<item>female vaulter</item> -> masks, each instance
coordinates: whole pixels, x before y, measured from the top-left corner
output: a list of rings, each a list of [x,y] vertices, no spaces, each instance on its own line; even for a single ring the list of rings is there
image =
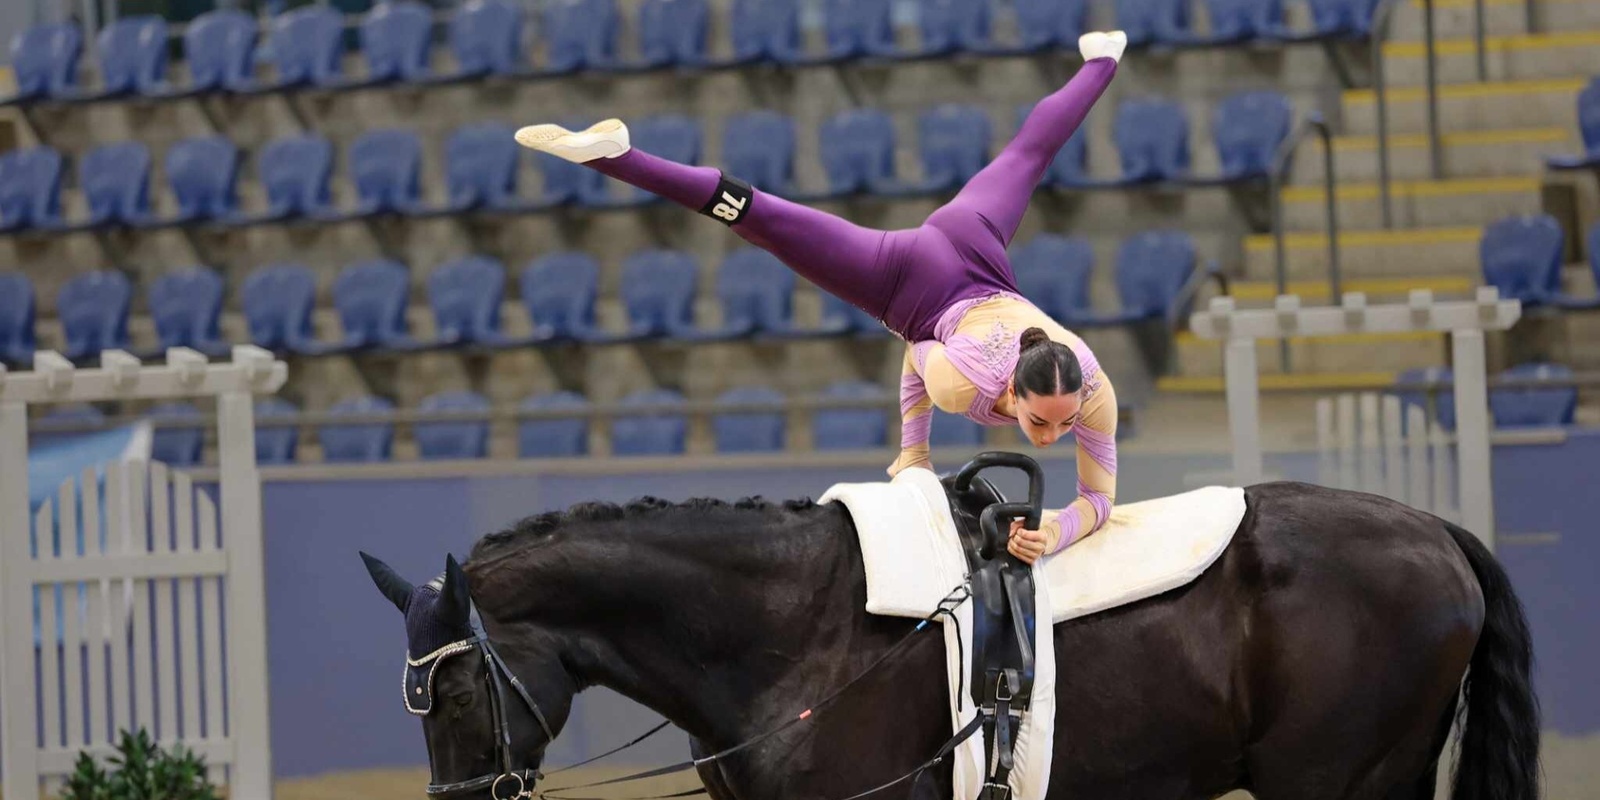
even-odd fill
[[[1066,86],[1038,103],[1006,148],[918,229],[875,231],[758,190],[713,168],[682,165],[630,148],[627,126],[612,118],[576,134],[553,124],[523,127],[515,136],[522,145],[577,163],[720,220],[748,242],[764,248],[812,283],[873,315],[908,343],[901,383],[902,453],[888,471],[892,475],[909,466],[928,466],[928,442],[933,406],[990,427],[1017,424],[1030,443],[1043,449],[1070,431],[1077,441],[1078,498],[1032,531],[1013,521],[1008,550],[1026,563],[1060,550],[1098,529],[1107,519],[1115,499],[1117,403],[1112,385],[1086,344],[1020,296],[1006,252],[1042,174],[1112,80],[1127,42],[1121,32],[1085,34],[1078,43],[1086,63]]]

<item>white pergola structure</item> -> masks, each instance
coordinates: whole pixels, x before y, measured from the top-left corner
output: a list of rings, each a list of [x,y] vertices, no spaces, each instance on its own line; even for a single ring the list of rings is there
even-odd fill
[[[1258,340],[1350,334],[1434,331],[1451,335],[1460,506],[1463,526],[1492,546],[1494,529],[1490,458],[1485,331],[1508,330],[1521,316],[1520,300],[1502,300],[1493,287],[1480,287],[1471,301],[1437,301],[1428,290],[1411,291],[1407,303],[1369,305],[1363,292],[1346,293],[1338,306],[1303,308],[1297,295],[1279,295],[1270,309],[1238,309],[1231,297],[1214,298],[1207,309],[1192,314],[1190,324],[1196,336],[1224,341],[1225,387],[1233,446],[1234,480],[1242,486],[1258,482],[1264,477],[1259,415]]]
[[[165,365],[146,365],[124,351],[105,351],[98,369],[78,369],[56,352],[38,352],[31,372],[0,372],[0,697],[3,715],[4,797],[8,800],[37,800],[42,781],[54,784],[71,770],[77,752],[109,753],[117,730],[145,728],[164,745],[180,743],[227,771],[231,798],[271,798],[261,491],[255,460],[253,395],[276,391],[286,381],[287,366],[259,347],[238,346],[230,362],[216,363],[185,347],[168,350]],[[221,506],[185,474],[150,462],[112,462],[67,479],[36,512],[29,512],[28,413],[29,404],[211,397],[216,400]],[[37,556],[30,552],[30,531],[37,537]]]

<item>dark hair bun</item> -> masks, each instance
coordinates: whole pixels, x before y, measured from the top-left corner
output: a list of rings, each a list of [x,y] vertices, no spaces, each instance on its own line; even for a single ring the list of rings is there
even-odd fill
[[[1026,351],[1036,346],[1044,344],[1051,341],[1047,333],[1044,329],[1037,327],[1031,327],[1024,330],[1020,336],[1019,343],[1019,347],[1020,351]]]

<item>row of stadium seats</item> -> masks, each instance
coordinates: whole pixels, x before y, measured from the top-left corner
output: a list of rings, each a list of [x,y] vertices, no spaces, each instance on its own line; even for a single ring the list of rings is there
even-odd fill
[[[782,410],[787,398],[767,386],[745,386],[725,391],[715,402],[730,409],[711,414],[710,428],[717,453],[779,452],[789,447],[789,415]],[[480,459],[488,456],[490,400],[476,393],[456,390],[426,397],[416,409],[425,414],[460,414],[464,419],[415,422],[411,432],[422,459]],[[889,394],[882,386],[850,380],[832,385],[819,398],[881,404],[886,407],[824,408],[811,411],[812,448],[823,451],[880,448],[889,445]],[[675,455],[685,453],[689,426],[687,416],[672,410],[686,401],[675,391],[658,389],[639,391],[620,400],[618,406],[640,408],[640,414],[615,416],[610,425],[610,454],[617,456]],[[520,458],[563,458],[589,455],[590,419],[582,414],[591,407],[585,398],[570,391],[528,397],[518,410],[546,414],[517,422],[517,451]],[[1542,427],[1572,424],[1577,401],[1575,387],[1498,388],[1490,392],[1490,409],[1497,428]],[[350,463],[389,461],[393,456],[394,423],[367,419],[357,422],[327,422],[316,429],[324,461]],[[179,467],[201,463],[205,437],[199,410],[182,402],[154,406],[146,415],[164,424],[156,429],[151,448],[154,459]],[[258,400],[257,457],[262,464],[295,463],[300,433],[292,422],[300,410],[280,397]],[[985,443],[985,430],[961,416],[935,412],[930,439],[935,447],[979,447]],[[366,395],[339,402],[327,411],[330,417],[382,417],[395,411],[392,402]],[[1524,364],[1503,372],[1499,377],[1523,381],[1569,380],[1571,369],[1551,364]],[[82,425],[104,424],[104,414],[89,406],[67,406],[42,419],[46,426],[64,423]],[[1403,372],[1399,383],[1449,382],[1451,374],[1447,367]],[[1453,392],[1435,394],[1435,416],[1446,430],[1454,430]],[[1397,392],[1407,404],[1427,405],[1424,393],[1410,390]]]
[[[918,46],[900,46],[891,15],[893,0],[827,0],[824,11],[825,53],[807,53],[804,47],[798,0],[734,0],[731,16],[731,58],[713,58],[707,45],[711,18],[708,0],[644,0],[638,12],[639,54],[625,58],[618,49],[620,18],[616,0],[551,0],[539,22],[545,62],[532,65],[524,46],[522,8],[513,0],[471,0],[451,15],[447,37],[454,67],[443,71],[433,67],[434,10],[415,0],[393,0],[379,4],[361,21],[358,38],[365,73],[357,77],[344,72],[345,17],[324,4],[295,9],[271,20],[268,44],[258,55],[258,20],[242,11],[218,10],[197,17],[183,33],[187,80],[175,84],[167,74],[169,28],[159,15],[132,16],[116,20],[99,33],[96,46],[100,85],[87,89],[77,75],[84,44],[81,30],[72,23],[43,24],[18,34],[11,47],[19,90],[9,103],[39,101],[82,102],[128,96],[168,98],[214,93],[254,94],[301,88],[340,90],[388,84],[447,84],[493,77],[539,79],[586,71],[627,72],[661,69],[727,68],[762,63],[796,66],[862,59],[889,60],[938,58],[960,53],[1008,55],[1074,48],[1086,24],[1087,0],[1014,0],[1020,38],[1014,43],[996,43],[991,30],[992,0],[925,0],[920,6]],[[1283,0],[1208,0],[1209,33],[1194,30],[1186,0],[1116,0],[1116,27],[1126,31],[1132,46],[1194,47],[1366,37],[1371,23],[1375,0],[1310,0],[1312,28],[1297,32],[1285,27]],[[270,62],[272,77],[264,80],[257,76],[257,61]]]
[[[267,143],[256,158],[256,172],[266,195],[266,208],[256,212],[241,211],[238,190],[242,154],[228,138],[209,136],[181,140],[165,153],[164,173],[178,210],[158,215],[151,197],[152,155],[141,142],[103,144],[79,158],[76,181],[89,209],[84,220],[65,220],[60,200],[67,167],[60,152],[42,145],[0,155],[0,230],[75,231],[108,227],[148,228],[191,224],[250,225],[298,218],[332,222],[385,214],[431,217],[478,210],[525,214],[559,207],[626,208],[656,202],[655,196],[634,188],[619,197],[611,191],[620,185],[595,171],[541,153],[536,159],[544,183],[539,198],[522,198],[518,189],[521,152],[508,125],[477,123],[458,128],[444,143],[445,202],[432,204],[424,200],[422,139],[414,132],[395,129],[372,130],[351,141],[343,161],[357,197],[354,209],[336,209],[330,187],[336,155],[331,141],[319,135],[292,136]],[[820,152],[829,187],[818,193],[799,192],[794,184],[795,124],[789,117],[766,110],[730,117],[721,134],[724,167],[762,189],[808,202],[858,195],[924,196],[957,190],[989,161],[992,143],[990,119],[980,107],[947,103],[922,112],[917,125],[922,177],[913,181],[896,176],[896,131],[890,115],[877,109],[848,110],[822,123],[817,135],[832,144]],[[1074,136],[1051,165],[1042,185],[1068,189],[1113,188],[1155,184],[1224,185],[1264,179],[1292,125],[1292,105],[1278,92],[1258,91],[1232,95],[1216,107],[1211,126],[1221,168],[1216,175],[1192,175],[1188,123],[1183,105],[1164,98],[1131,99],[1119,104],[1113,131],[1122,174],[1114,179],[1090,178],[1085,136]],[[684,163],[700,163],[703,133],[697,120],[667,113],[631,125],[632,141],[643,150]]]
[[[251,343],[280,352],[314,355],[377,349],[406,351],[450,347],[504,348],[559,342],[599,344],[660,340],[699,342],[741,339],[888,335],[873,317],[824,292],[822,325],[808,329],[795,323],[792,305],[797,276],[773,256],[752,246],[731,252],[717,272],[715,291],[722,318],[719,328],[698,327],[693,316],[701,269],[692,255],[672,250],[643,250],[623,263],[620,298],[629,323],[625,332],[601,331],[596,322],[600,267],[589,254],[559,251],[536,259],[522,270],[517,283],[534,332],[522,338],[505,334],[500,323],[507,282],[505,265],[488,256],[468,256],[447,262],[429,272],[425,289],[437,332],[435,339],[420,342],[407,331],[406,315],[412,276],[404,264],[382,259],[356,263],[343,269],[330,289],[344,337],[339,343],[317,342],[311,321],[317,290],[315,274],[301,265],[268,265],[251,272],[238,292]],[[1149,231],[1126,239],[1117,254],[1115,281],[1123,307],[1115,313],[1097,313],[1091,308],[1090,287],[1095,255],[1087,241],[1044,233],[1016,248],[1013,257],[1020,289],[1047,313],[1076,328],[1182,316],[1198,260],[1190,236],[1178,231]],[[218,356],[228,350],[218,325],[225,298],[222,278],[210,269],[194,268],[165,274],[148,286],[147,301],[160,344],[151,356],[179,346]],[[107,349],[127,349],[133,286],[121,272],[99,271],[68,281],[58,293],[56,306],[66,340],[63,355],[75,360],[90,358]],[[20,273],[0,273],[0,360],[28,364],[36,343],[34,290]]]

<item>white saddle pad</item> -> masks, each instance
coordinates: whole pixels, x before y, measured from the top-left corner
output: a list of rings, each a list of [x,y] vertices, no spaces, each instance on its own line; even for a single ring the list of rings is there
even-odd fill
[[[1140,600],[1183,586],[1197,578],[1224,552],[1246,511],[1243,488],[1208,487],[1159,499],[1116,506],[1103,529],[1034,566],[1037,618],[1060,622]],[[934,613],[951,590],[965,579],[966,561],[942,484],[931,470],[914,468],[902,471],[892,482],[835,484],[820,500],[842,502],[851,513],[860,539],[867,581],[867,612],[881,615],[922,618]],[[1040,800],[1047,789],[1053,740],[1055,666],[1049,631],[1036,631],[1037,653],[1033,708],[1019,732],[1011,786],[1018,800]],[[976,712],[957,689],[970,670],[970,654],[958,647],[952,627],[971,630],[970,605],[963,605],[953,620],[945,620],[953,731],[966,724]],[[965,742],[955,757],[956,800],[971,800],[982,785],[983,754],[980,736]]]

